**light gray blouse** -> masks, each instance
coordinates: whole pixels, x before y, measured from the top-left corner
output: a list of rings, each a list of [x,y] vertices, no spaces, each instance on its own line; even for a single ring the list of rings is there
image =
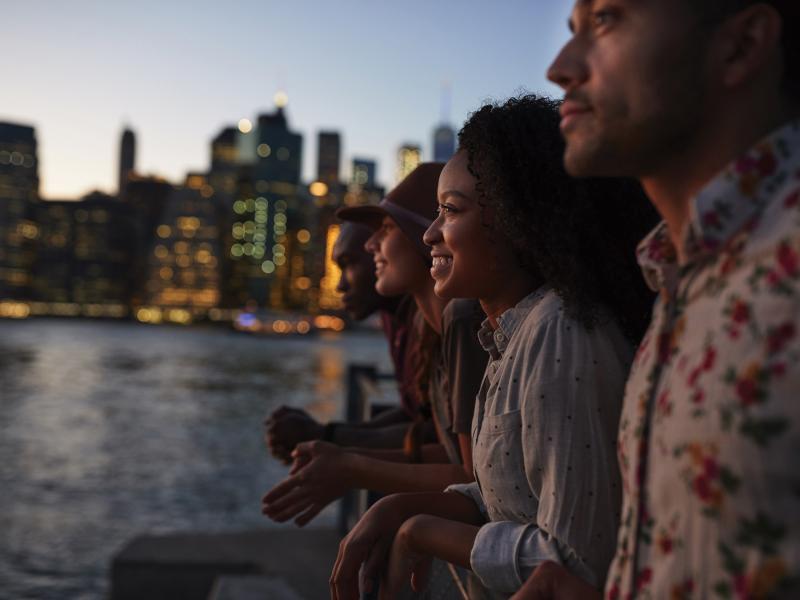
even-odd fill
[[[471,568],[488,588],[507,595],[517,590],[537,565],[546,560],[556,561],[594,586],[601,587],[614,552],[620,512],[620,477],[615,444],[625,381],[634,349],[611,319],[603,319],[590,330],[566,315],[562,300],[547,287],[539,289],[499,317],[496,331],[485,321],[478,335],[490,358],[476,403],[472,431],[475,483],[449,486],[448,490],[465,494],[474,500],[489,521],[479,529],[471,554]]]

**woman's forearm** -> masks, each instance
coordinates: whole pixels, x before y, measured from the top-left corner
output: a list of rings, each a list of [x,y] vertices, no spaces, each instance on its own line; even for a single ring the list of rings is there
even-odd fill
[[[377,449],[358,447],[348,447],[347,451],[379,460],[394,462],[409,462],[408,455],[401,449]],[[438,444],[426,444],[422,446],[422,463],[450,463],[449,458],[443,446]]]
[[[449,485],[459,483],[466,483],[470,481],[462,466],[453,464],[416,464],[389,462],[354,453],[348,453],[346,459],[346,478],[351,487],[362,488],[384,493],[413,492],[439,492]]]
[[[440,559],[470,569],[470,555],[476,537],[479,530],[479,526],[428,515],[418,515],[405,522],[398,532],[398,536],[404,537],[407,545],[413,552],[435,557]]]
[[[428,515],[477,526],[485,524],[485,519],[478,506],[472,499],[465,495],[455,492],[418,492],[416,493],[399,493],[388,496],[378,501],[373,509],[380,504],[380,509],[391,515],[398,527],[406,520],[419,515]]]

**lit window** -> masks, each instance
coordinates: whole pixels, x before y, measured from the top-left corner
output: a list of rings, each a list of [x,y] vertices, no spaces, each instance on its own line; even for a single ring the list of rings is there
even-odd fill
[[[158,226],[157,230],[157,234],[161,239],[168,238],[171,234],[171,228],[167,225],[162,224]]]
[[[328,194],[328,186],[324,182],[316,181],[309,185],[309,190],[312,195],[316,197],[322,197]]]

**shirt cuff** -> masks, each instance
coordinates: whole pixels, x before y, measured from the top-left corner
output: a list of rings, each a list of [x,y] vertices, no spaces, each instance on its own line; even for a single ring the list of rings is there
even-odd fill
[[[485,505],[477,482],[472,482],[470,483],[449,485],[444,491],[447,492],[456,492],[469,498],[476,504],[484,518],[488,519],[487,509]]]
[[[522,524],[509,521],[490,522],[480,528],[474,542],[470,556],[470,563],[473,571],[487,588],[504,593],[512,593],[518,590],[535,567],[547,560],[561,563],[559,553],[548,538],[533,524]]]

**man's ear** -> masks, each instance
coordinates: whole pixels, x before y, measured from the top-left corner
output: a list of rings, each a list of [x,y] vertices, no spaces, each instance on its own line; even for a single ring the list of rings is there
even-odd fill
[[[715,67],[720,69],[722,85],[729,88],[738,88],[757,78],[763,77],[770,70],[780,81],[782,60],[781,45],[782,20],[775,8],[765,3],[757,3],[730,16],[722,24],[716,34],[713,43],[717,44],[716,61]]]

